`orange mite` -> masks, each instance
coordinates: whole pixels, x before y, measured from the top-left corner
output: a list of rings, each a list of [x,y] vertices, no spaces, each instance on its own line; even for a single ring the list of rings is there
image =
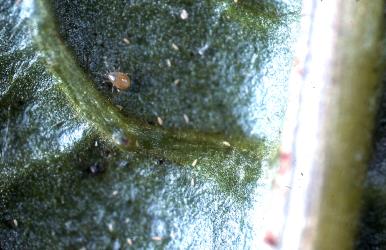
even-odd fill
[[[131,81],[129,77],[126,73],[118,72],[112,72],[107,74],[107,77],[109,81],[113,86],[119,90],[125,90],[129,88],[131,84]]]

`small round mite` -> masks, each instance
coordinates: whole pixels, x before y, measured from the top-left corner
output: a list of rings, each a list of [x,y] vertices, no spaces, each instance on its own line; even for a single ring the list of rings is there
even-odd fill
[[[111,72],[106,75],[109,81],[113,86],[119,90],[125,90],[129,88],[131,84],[131,81],[129,77],[126,73],[118,72]]]

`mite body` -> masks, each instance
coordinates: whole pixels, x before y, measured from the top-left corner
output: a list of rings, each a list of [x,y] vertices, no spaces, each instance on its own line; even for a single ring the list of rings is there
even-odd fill
[[[118,72],[111,72],[106,75],[108,80],[113,86],[114,87],[119,90],[125,90],[129,88],[131,84],[131,81],[129,77],[126,73]]]

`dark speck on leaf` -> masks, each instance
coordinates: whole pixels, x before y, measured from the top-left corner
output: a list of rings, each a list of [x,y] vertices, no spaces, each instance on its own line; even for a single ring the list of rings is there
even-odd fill
[[[87,170],[87,171],[90,175],[94,176],[104,173],[106,169],[103,164],[99,163],[95,163],[91,165]]]
[[[61,121],[57,123],[54,125],[54,128],[57,129],[61,127],[65,124],[65,121]]]
[[[18,225],[18,224],[17,220],[13,218],[8,214],[6,214],[2,219],[2,223],[6,226],[11,229],[15,229]]]
[[[121,138],[121,143],[120,144],[124,146],[125,146],[129,145],[129,141],[128,138],[124,137]]]

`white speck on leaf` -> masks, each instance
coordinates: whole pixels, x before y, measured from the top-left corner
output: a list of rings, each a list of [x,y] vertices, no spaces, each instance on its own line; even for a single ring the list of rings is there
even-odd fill
[[[195,167],[198,161],[196,158],[192,163],[192,165],[191,163],[192,167]]]
[[[124,43],[129,44],[130,44],[130,42],[127,38],[123,38]]]
[[[111,233],[114,229],[113,223],[108,223],[107,227],[108,225],[108,229]]]
[[[203,56],[205,52],[209,47],[209,46],[210,45],[206,44],[198,50],[198,53],[202,56]]]
[[[161,117],[157,117],[157,121],[160,126],[162,126],[163,125],[163,121]]]
[[[172,43],[172,45],[171,45],[174,50],[178,51],[179,49],[179,48],[176,44]]]
[[[189,117],[185,114],[183,114],[183,117],[185,121],[185,123],[189,123],[190,122]]]
[[[171,61],[170,59],[166,59],[166,63],[168,67],[171,67],[172,66]]]
[[[189,16],[187,11],[184,9],[183,9],[180,14],[180,18],[184,20],[186,20],[188,17]]]

